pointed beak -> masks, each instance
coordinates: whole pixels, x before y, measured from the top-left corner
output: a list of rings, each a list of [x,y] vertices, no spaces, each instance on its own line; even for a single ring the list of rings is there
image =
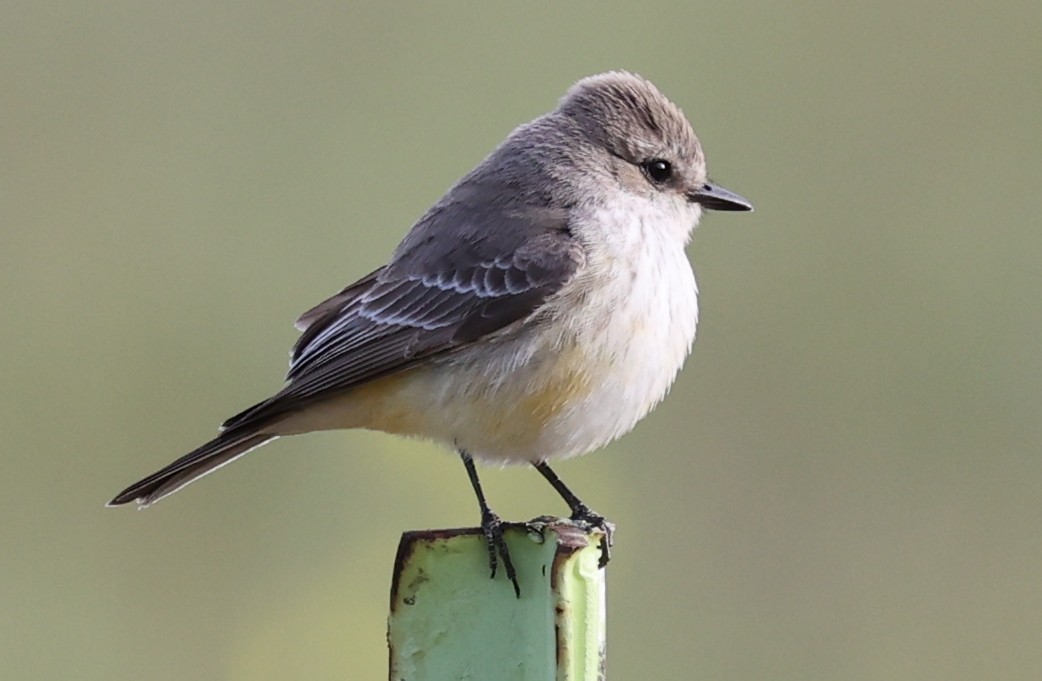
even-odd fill
[[[752,211],[753,207],[751,203],[742,197],[724,188],[707,181],[701,188],[687,195],[689,201],[700,204],[704,208],[709,210],[730,211]]]

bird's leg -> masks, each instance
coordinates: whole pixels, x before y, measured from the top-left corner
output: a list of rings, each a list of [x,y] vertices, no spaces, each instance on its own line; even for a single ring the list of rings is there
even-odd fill
[[[502,559],[504,570],[507,577],[513,585],[516,596],[520,599],[520,589],[512,562],[503,536],[502,521],[499,516],[490,509],[482,489],[471,454],[460,448],[458,452],[462,460],[478,500],[481,512],[481,526],[487,545],[492,579],[497,573],[498,559]]]
[[[568,505],[572,511],[571,520],[583,526],[587,529],[601,529],[604,534],[600,542],[601,555],[599,564],[601,568],[605,567],[609,561],[611,556],[610,550],[613,543],[614,525],[599,514],[593,511],[574,494],[545,462],[533,464],[537,471],[545,478]]]

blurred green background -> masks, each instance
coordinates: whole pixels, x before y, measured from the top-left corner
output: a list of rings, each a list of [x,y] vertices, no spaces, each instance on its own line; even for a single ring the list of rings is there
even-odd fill
[[[632,434],[601,453],[558,466],[565,480],[619,525],[616,558],[610,567],[609,674],[615,679],[1042,679],[1042,232],[1036,198],[1042,186],[1042,5],[1035,0],[986,4],[936,2],[631,3],[516,5],[194,2],[5,2],[0,31],[0,408],[4,437],[0,524],[0,675],[5,679],[378,679],[386,676],[385,624],[391,563],[401,530],[474,524],[478,517],[465,474],[452,455],[426,444],[363,432],[325,434],[276,443],[144,513],[102,508],[113,493],[210,437],[219,421],[280,386],[296,314],[383,261],[413,220],[516,125],[550,109],[572,81],[620,67],[645,74],[685,109],[703,140],[714,179],[754,201],[754,215],[709,215],[692,244],[704,308],[696,350],[668,400]],[[513,469],[484,473],[495,508],[512,519],[566,511],[536,473]]]

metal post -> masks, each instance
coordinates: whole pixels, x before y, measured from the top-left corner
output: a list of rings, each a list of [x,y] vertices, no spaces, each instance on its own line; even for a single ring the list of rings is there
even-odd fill
[[[401,538],[393,576],[388,634],[391,681],[596,681],[603,678],[605,647],[605,570],[598,568],[600,532],[588,534],[565,519],[546,518],[527,524],[511,524],[504,534],[522,587],[519,599],[502,573],[489,580],[488,553],[479,528],[406,532]]]

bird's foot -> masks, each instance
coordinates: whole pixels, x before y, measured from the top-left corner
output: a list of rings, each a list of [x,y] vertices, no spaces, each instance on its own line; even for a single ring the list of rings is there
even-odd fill
[[[574,508],[570,520],[587,532],[591,530],[599,530],[603,533],[600,542],[601,554],[598,567],[604,568],[611,559],[611,548],[614,542],[615,525],[602,516],[583,504]]]
[[[498,515],[491,511],[487,511],[482,514],[481,528],[487,545],[491,578],[495,578],[499,562],[501,559],[507,579],[512,583],[516,596],[520,599],[520,589],[515,569],[503,536],[503,522]]]

